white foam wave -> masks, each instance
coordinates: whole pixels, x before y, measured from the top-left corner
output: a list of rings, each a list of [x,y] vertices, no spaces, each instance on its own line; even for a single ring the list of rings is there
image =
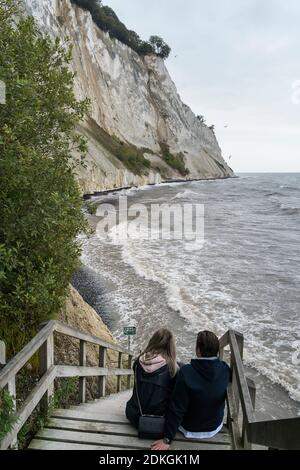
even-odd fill
[[[189,190],[185,190],[185,191],[177,193],[172,199],[171,197],[171,201],[181,199],[190,199],[191,196],[197,196],[199,199],[199,194],[193,191]]]
[[[300,400],[299,369],[278,357],[277,351],[272,344],[265,343],[265,335],[272,324],[272,315],[267,313],[259,318],[249,318],[246,312],[237,305],[229,291],[220,286],[219,291],[212,288],[213,282],[206,273],[198,271],[197,280],[191,281],[195,271],[194,267],[182,268],[187,265],[187,261],[184,257],[185,250],[181,251],[181,256],[177,257],[177,263],[175,253],[166,253],[166,248],[159,243],[156,247],[156,255],[150,246],[138,246],[131,241],[117,241],[122,248],[122,260],[131,266],[139,276],[150,281],[158,283],[164,287],[168,305],[184,319],[188,330],[194,332],[204,327],[215,331],[221,336],[229,327],[245,333],[246,341],[246,351],[245,358],[246,364],[254,368],[274,382],[283,386],[294,400]],[[286,332],[281,328],[280,332],[282,340],[286,346],[290,334],[290,328],[287,324]],[[171,256],[173,263],[168,262]]]

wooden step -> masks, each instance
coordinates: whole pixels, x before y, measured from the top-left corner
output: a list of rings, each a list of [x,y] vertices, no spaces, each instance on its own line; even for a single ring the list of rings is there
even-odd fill
[[[102,434],[122,435],[134,437],[138,437],[138,433],[136,429],[128,423],[129,424],[118,424],[107,422],[91,422],[82,420],[78,421],[68,419],[52,418],[47,425],[47,428],[65,430],[69,430],[87,432],[92,432]],[[216,443],[224,445],[230,445],[230,437],[228,433],[224,432],[217,435],[210,439],[201,440],[201,443]],[[185,439],[181,433],[177,433],[175,441],[194,442],[196,441]]]
[[[74,444],[74,450],[79,445],[88,445],[103,448],[103,450],[110,448],[132,449],[141,450],[150,449],[152,441],[138,439],[137,437],[125,435],[102,434],[78,431],[45,428],[37,434],[36,439],[31,443],[30,448],[37,448],[38,443],[36,441],[37,439],[41,445],[42,439],[45,442],[51,441],[56,443],[56,449],[62,449],[64,444]],[[199,451],[204,450],[230,450],[232,446],[225,444],[219,444],[203,442],[175,441],[172,445],[172,450],[195,450]]]
[[[132,389],[96,401],[92,403],[85,404],[65,410],[55,410],[47,426],[36,435],[35,439],[31,442],[30,449],[61,450],[131,450],[149,450],[153,441],[139,439],[137,430],[129,423],[125,415],[126,404],[132,393]],[[172,446],[172,450],[231,450],[231,438],[225,425],[221,432],[213,438],[199,441],[185,439],[181,433],[177,434]]]
[[[69,410],[71,409],[63,410],[55,410],[53,413],[53,417],[60,417],[73,419],[78,420],[95,421],[104,422],[121,423],[128,424],[128,421],[125,415],[121,413],[117,414],[109,413],[109,410],[106,410],[106,413],[88,411],[81,410],[79,406],[78,409]]]
[[[29,447],[30,450],[47,450],[51,451],[62,450],[84,450],[88,451],[89,450],[93,451],[98,450],[108,450],[112,451],[121,450],[125,449],[122,447],[111,447],[105,446],[105,447],[85,444],[75,443],[64,442],[52,441],[41,439],[35,438],[31,443]],[[126,448],[129,450],[136,450],[134,449]]]

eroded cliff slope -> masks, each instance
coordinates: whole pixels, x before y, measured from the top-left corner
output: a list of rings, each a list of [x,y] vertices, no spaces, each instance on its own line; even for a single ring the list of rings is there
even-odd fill
[[[91,101],[91,109],[89,117],[79,130],[88,137],[89,149],[86,168],[78,170],[78,178],[84,192],[157,182],[170,178],[182,178],[184,173],[177,165],[182,159],[184,169],[188,170],[184,176],[191,179],[198,178],[217,178],[234,175],[223,159],[220,148],[213,131],[199,121],[189,107],[183,104],[163,60],[153,54],[143,58],[131,49],[103,32],[95,25],[89,12],[74,5],[68,0],[24,0],[27,11],[35,17],[40,26],[54,36],[70,36],[73,44],[73,68],[76,73],[76,93],[79,98],[89,97]],[[133,161],[134,155],[141,155],[141,163],[144,156],[150,163],[144,167],[142,163],[139,168]]]

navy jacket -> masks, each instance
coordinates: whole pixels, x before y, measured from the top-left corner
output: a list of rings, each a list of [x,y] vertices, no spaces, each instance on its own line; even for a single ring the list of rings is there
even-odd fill
[[[190,364],[186,365],[179,371],[166,418],[165,435],[168,439],[173,440],[180,425],[187,431],[194,432],[210,432],[216,430],[221,424],[224,418],[224,414],[226,391],[230,378],[230,369],[226,363],[218,359],[193,359]]]
[[[152,373],[145,372],[137,360],[133,367],[138,383],[138,391],[143,413],[147,415],[165,416],[173,389],[175,384],[175,378],[171,377],[168,366],[166,365]],[[136,392],[136,384],[134,387],[133,394],[126,406],[126,418],[137,428],[141,414],[140,413]]]

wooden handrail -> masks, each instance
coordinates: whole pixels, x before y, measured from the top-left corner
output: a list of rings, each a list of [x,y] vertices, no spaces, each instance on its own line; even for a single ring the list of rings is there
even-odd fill
[[[266,447],[273,448],[295,450],[300,450],[300,417],[296,417],[294,418],[290,418],[265,421],[259,421],[251,423],[249,427],[250,439],[255,444],[260,444],[262,441]]]
[[[24,366],[39,349],[51,334],[53,333],[56,322],[51,320],[17,355],[13,357],[5,367],[1,370],[0,375],[0,388],[4,388],[8,383]]]
[[[230,329],[220,340],[220,357],[224,358],[224,349],[229,346],[230,348],[232,376],[232,385],[229,387],[227,397],[228,419],[228,424],[233,434],[233,440],[234,448],[250,449],[252,443],[271,448],[286,449],[300,449],[300,417],[275,420],[259,420],[255,411],[255,394],[256,390],[254,382],[246,376],[242,359],[243,351],[243,335]],[[240,403],[243,417],[242,422],[242,431],[239,430],[239,403]]]
[[[235,333],[232,331],[229,332],[230,343],[232,348],[231,352],[233,361],[232,362],[232,366],[235,372],[236,376],[237,384],[239,392],[241,399],[241,404],[244,416],[246,417],[248,423],[255,421],[255,414],[250,394],[246,376],[244,370],[243,363],[240,355],[236,338]]]
[[[0,371],[0,388],[6,388],[16,401],[15,383],[16,375],[32,357],[35,353],[39,352],[40,381],[31,392],[19,410],[14,415],[14,424],[11,430],[0,443],[0,449],[3,450],[16,444],[18,433],[39,403],[47,408],[54,391],[54,380],[57,378],[80,377],[79,388],[80,403],[85,402],[86,396],[86,377],[99,377],[99,397],[105,396],[105,376],[117,376],[117,391],[121,391],[121,382],[120,377],[127,376],[127,387],[130,388],[133,372],[131,367],[132,363],[132,352],[125,349],[113,343],[106,342],[95,336],[80,331],[55,321],[51,321],[43,325],[39,333],[14,357]],[[54,342],[53,337],[54,333],[62,334],[79,340],[80,352],[79,356],[80,362],[79,366],[54,365]],[[99,346],[99,367],[90,367],[86,365],[86,343]],[[118,368],[108,368],[106,365],[107,349],[119,353]],[[128,369],[122,368],[122,354],[128,355]],[[1,343],[1,361],[5,363],[3,359],[5,348]]]
[[[31,415],[34,410],[39,403],[46,392],[53,382],[56,376],[56,369],[53,365],[44,375],[37,384],[26,399],[21,408],[14,416],[14,424],[11,432],[6,435],[0,444],[0,450],[6,450],[14,441],[18,433],[27,420]]]
[[[87,334],[53,320],[45,324],[45,325],[41,330],[19,353],[10,360],[8,364],[4,366],[0,373],[0,388],[4,388],[10,380],[13,377],[18,373],[31,358],[40,348],[45,341],[55,332],[57,332],[76,339],[85,341],[89,343],[103,347],[117,352],[121,352],[125,354],[131,355],[131,352],[113,343],[109,343],[101,340],[100,338]]]
[[[126,354],[130,354],[130,351],[117,345],[117,344],[106,342],[95,336],[82,332],[71,327],[60,323],[55,321],[54,331],[74,338],[85,341],[89,343],[103,347],[114,351],[119,352]]]

